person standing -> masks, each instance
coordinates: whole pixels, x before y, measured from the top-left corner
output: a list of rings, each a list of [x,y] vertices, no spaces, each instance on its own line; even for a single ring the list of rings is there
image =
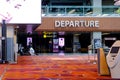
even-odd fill
[[[49,41],[49,53],[52,53],[52,41]]]

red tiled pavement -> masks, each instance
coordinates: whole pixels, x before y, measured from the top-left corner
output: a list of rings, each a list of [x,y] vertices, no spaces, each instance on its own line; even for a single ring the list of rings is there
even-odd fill
[[[89,58],[91,62],[88,62],[88,56],[86,55],[69,55],[65,56],[55,55],[43,55],[39,56],[18,56],[18,63],[16,64],[0,64],[0,75],[2,75],[3,73],[2,80],[88,80],[105,79],[110,79],[110,76],[102,76],[98,75],[97,68],[97,64],[93,64],[92,60],[93,62],[94,57],[90,56],[92,57]]]

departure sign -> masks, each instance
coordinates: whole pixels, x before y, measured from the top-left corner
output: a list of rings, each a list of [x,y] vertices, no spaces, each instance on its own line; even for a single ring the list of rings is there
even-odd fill
[[[98,28],[99,26],[99,21],[90,20],[92,21],[79,20],[72,21],[66,20],[67,21],[60,20],[56,20],[55,22],[55,26],[56,28],[61,27],[88,27],[93,28],[94,27]]]
[[[41,0],[0,0],[0,22],[1,24],[2,20],[6,20],[6,23],[10,23],[11,25],[11,23],[18,24],[29,24],[27,23],[34,24],[40,24],[41,22]]]

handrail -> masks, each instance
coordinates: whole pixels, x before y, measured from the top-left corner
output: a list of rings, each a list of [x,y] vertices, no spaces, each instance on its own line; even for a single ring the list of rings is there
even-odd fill
[[[119,17],[120,15],[120,10],[119,6],[103,6],[99,7],[89,6],[42,6],[42,15],[45,16],[114,16],[112,17],[117,16]]]

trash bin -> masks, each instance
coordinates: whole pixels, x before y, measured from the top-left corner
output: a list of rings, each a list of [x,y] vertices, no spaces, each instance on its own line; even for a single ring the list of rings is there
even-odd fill
[[[97,59],[98,63],[98,74],[101,75],[110,75],[109,69],[107,64],[106,57],[105,53],[104,52],[103,48],[100,48],[97,50],[98,54],[97,52],[98,61]]]

